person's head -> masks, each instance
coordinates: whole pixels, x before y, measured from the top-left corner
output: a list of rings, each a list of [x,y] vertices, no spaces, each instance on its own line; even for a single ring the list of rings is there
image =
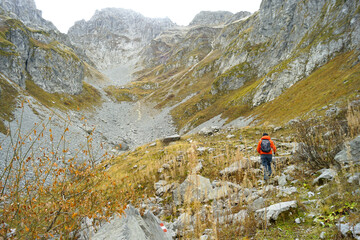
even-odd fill
[[[266,133],[263,133],[263,136],[270,136]]]

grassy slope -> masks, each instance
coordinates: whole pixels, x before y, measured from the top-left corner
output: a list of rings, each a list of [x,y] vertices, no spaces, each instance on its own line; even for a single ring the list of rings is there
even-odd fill
[[[63,110],[71,109],[72,110],[91,108],[96,106],[101,103],[101,96],[100,92],[90,85],[84,82],[83,85],[83,90],[81,94],[75,95],[55,93],[49,93],[45,91],[35,84],[33,81],[27,80],[26,83],[26,90],[41,103],[48,107],[54,107]]]
[[[247,116],[252,115],[263,121],[267,121],[278,124],[284,123],[292,119],[303,115],[313,110],[319,110],[324,106],[338,102],[342,106],[349,100],[355,98],[360,88],[360,63],[355,64],[358,57],[356,52],[352,51],[340,55],[315,71],[308,77],[299,82],[288,89],[284,93],[274,100],[264,104],[256,108],[251,108],[248,100],[251,95],[253,90],[261,83],[262,79],[252,81],[248,82],[240,89],[223,94],[214,96],[209,93],[210,87],[205,88],[195,97],[179,106],[172,111],[173,117],[180,128],[184,126],[189,122],[196,125],[213,117],[220,114],[229,121],[241,116]],[[212,103],[202,110],[199,110],[196,106],[200,102]]]
[[[324,106],[338,102],[347,103],[347,100],[354,98],[359,93],[360,87],[360,64],[353,65],[358,57],[359,56],[352,51],[338,56],[322,67],[313,72],[310,76],[294,85],[273,101],[267,103],[253,110],[252,114],[259,116],[260,119],[265,119],[274,123],[280,124],[288,121],[292,119],[303,115],[313,110],[319,110]]]

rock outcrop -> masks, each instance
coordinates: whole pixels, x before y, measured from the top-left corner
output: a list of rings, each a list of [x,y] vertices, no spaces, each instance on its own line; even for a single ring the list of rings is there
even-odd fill
[[[270,220],[274,221],[277,220],[278,216],[284,212],[289,211],[292,209],[296,209],[297,207],[297,201],[294,200],[294,201],[283,202],[272,205],[268,207],[257,210],[256,211],[256,216],[264,220],[270,221]]]
[[[88,57],[93,60],[99,69],[106,69],[138,58],[139,53],[142,48],[162,32],[176,25],[168,18],[158,19],[147,18],[131,10],[108,8],[96,12],[92,18],[88,21],[83,20],[76,22],[74,26],[69,29],[68,34],[72,42],[77,46],[84,49]]]
[[[355,165],[359,165],[360,163],[360,136],[357,136],[356,138],[351,141],[346,143],[345,146],[346,147],[335,156],[335,160],[342,165],[347,166]]]
[[[210,200],[214,198],[214,191],[211,184],[209,179],[201,176],[199,175],[189,175],[185,181],[176,189],[173,191],[173,195],[174,203],[177,205],[183,204],[181,203],[186,202],[191,202],[196,201],[205,202]]]
[[[25,87],[25,80],[32,80],[39,86],[50,93],[57,92],[63,92],[71,94],[79,94],[82,90],[82,82],[84,78],[84,67],[81,61],[72,49],[62,44],[52,37],[46,32],[39,30],[32,30],[25,26],[21,21],[2,16],[0,20],[0,24],[2,31],[2,43],[0,47],[0,72],[15,82],[22,87]]]
[[[116,240],[120,239],[133,240],[168,240],[173,239],[169,230],[165,232],[162,228],[160,219],[155,216],[148,210],[142,217],[138,210],[131,206],[126,209],[124,215],[120,217],[117,215],[109,222],[104,224],[91,238],[92,240],[112,239]]]
[[[280,95],[283,91],[302,79],[310,75],[314,70],[323,65],[339,53],[355,49],[359,46],[360,18],[356,10],[359,6],[358,1],[348,1],[341,4],[334,1],[277,1],[263,0],[259,11],[246,20],[225,27],[215,44],[220,44],[227,54],[220,58],[219,76],[214,83],[212,89],[213,94],[239,88],[247,81],[258,78],[262,80],[252,95],[252,105],[257,106],[265,102],[273,100]],[[238,29],[239,34],[234,34],[234,29]]]
[[[37,29],[42,29],[47,31],[54,30],[58,29],[49,21],[45,20],[42,16],[42,12],[36,8],[35,0],[0,0],[0,6],[10,17],[15,18],[23,22],[26,26]]]
[[[230,12],[226,11],[214,11],[216,12],[210,11],[200,11],[202,12],[198,13],[190,23],[189,25],[192,26],[197,25],[201,25],[212,26],[224,24],[232,18],[234,14]]]

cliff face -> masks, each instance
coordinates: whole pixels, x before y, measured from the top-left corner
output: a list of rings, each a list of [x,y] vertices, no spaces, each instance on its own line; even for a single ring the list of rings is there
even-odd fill
[[[36,8],[36,4],[35,4],[34,0],[0,0],[0,6],[10,17],[15,18],[20,20],[27,26],[38,29],[41,28],[47,31],[53,30],[57,30],[55,26],[50,22],[42,18],[42,12]]]
[[[4,75],[15,82],[22,87],[25,87],[25,80],[31,80],[46,91],[52,93],[56,92],[74,94],[79,94],[82,90],[82,82],[84,79],[84,67],[78,55],[84,59],[84,53],[79,49],[77,49],[72,46],[69,39],[66,35],[60,33],[52,23],[42,18],[42,13],[36,7],[34,0],[1,0],[0,5],[1,12],[0,21],[1,30],[0,59],[1,64],[0,70]],[[85,60],[91,64],[90,60],[85,58]]]
[[[189,25],[191,26],[198,25],[205,25],[209,26],[214,25],[220,25],[226,23],[234,14],[230,12],[226,11],[218,11],[214,12],[210,11],[200,11],[202,12],[198,13],[190,23]]]
[[[219,74],[227,73],[230,69],[236,66],[248,65],[252,69],[256,70],[251,77],[264,78],[257,88],[252,99],[253,106],[275,99],[285,90],[300,80],[310,75],[313,71],[326,63],[340,53],[359,48],[359,1],[299,1],[295,0],[289,1],[275,1],[263,0],[259,11],[247,21],[234,24],[225,28],[219,37],[217,42],[226,54],[219,59],[220,63]],[[218,78],[219,82],[211,88],[214,94],[223,90],[232,89],[227,87],[238,81],[236,77],[230,80]],[[240,29],[240,34],[233,35],[234,28]],[[244,81],[251,80],[245,77]]]
[[[122,64],[137,58],[140,51],[143,47],[163,31],[176,25],[168,19],[155,19],[147,18],[131,10],[108,8],[100,11],[96,11],[95,15],[87,22],[83,20],[78,22],[70,28],[68,33],[73,43],[81,48],[85,49],[87,56],[93,60],[98,68],[103,69],[110,68],[117,65]]]
[[[15,82],[22,87],[25,87],[25,80],[29,79],[33,81],[39,86],[50,93],[55,92],[63,92],[73,94],[81,93],[82,87],[82,81],[84,78],[84,68],[80,60],[72,49],[58,42],[47,33],[39,30],[32,30],[28,28],[18,20],[2,17],[0,20],[0,25],[2,30],[1,34],[0,57],[0,72]]]

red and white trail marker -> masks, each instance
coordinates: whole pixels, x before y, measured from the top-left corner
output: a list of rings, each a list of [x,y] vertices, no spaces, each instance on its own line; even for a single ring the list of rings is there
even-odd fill
[[[160,223],[160,226],[164,232],[167,232],[167,230],[163,223]]]

